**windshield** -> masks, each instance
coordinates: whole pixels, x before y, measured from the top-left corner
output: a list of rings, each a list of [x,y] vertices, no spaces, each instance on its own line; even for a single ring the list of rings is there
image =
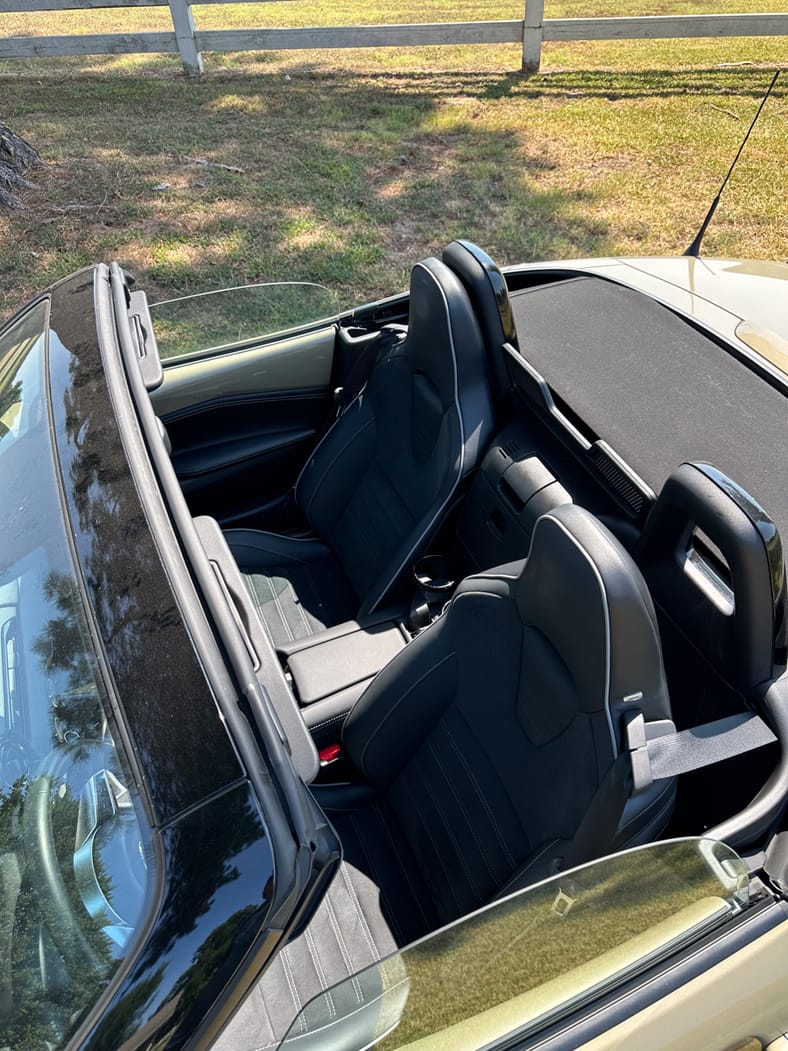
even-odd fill
[[[281,1051],[317,1046],[316,1033],[331,1031],[333,1048],[360,1051],[376,1046],[381,1051],[465,1051],[502,1046],[540,1030],[687,946],[739,913],[749,902],[749,882],[745,863],[725,844],[708,839],[689,839],[652,844],[597,860],[500,899],[355,974],[303,1005],[281,1045]]]
[[[147,871],[138,816],[117,741],[112,736],[99,665],[83,611],[79,581],[69,547],[51,442],[46,376],[47,300],[35,305],[0,337],[0,726],[0,1048],[30,1049],[62,1047],[123,957],[146,898]]]
[[[336,294],[324,286],[305,282],[274,282],[223,289],[160,302],[149,306],[161,359],[170,359],[218,350],[258,341],[308,326],[333,323],[339,315],[339,301]]]

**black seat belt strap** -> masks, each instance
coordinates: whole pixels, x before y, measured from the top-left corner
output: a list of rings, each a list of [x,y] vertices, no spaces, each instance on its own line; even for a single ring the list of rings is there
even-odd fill
[[[741,713],[678,732],[648,737],[648,725],[639,711],[629,713],[625,725],[626,743],[632,766],[634,792],[647,788],[654,781],[671,778],[759,748],[775,741],[776,737],[763,720],[754,713]]]
[[[741,713],[682,731],[664,732],[664,724],[657,724],[659,736],[649,736],[649,725],[639,710],[631,710],[625,718],[625,733],[626,749],[619,754],[600,784],[573,838],[564,852],[561,868],[566,870],[599,856],[601,844],[613,845],[623,812],[630,797],[658,780],[669,779],[750,751],[776,741],[775,735],[761,718],[753,713]]]

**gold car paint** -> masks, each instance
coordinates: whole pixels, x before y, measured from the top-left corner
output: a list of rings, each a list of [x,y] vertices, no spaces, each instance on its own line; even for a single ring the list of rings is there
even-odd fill
[[[336,330],[334,324],[310,332],[262,343],[255,346],[182,362],[165,363],[163,384],[151,395],[156,414],[163,417],[178,410],[222,397],[274,391],[294,391],[302,389],[327,387],[330,383]]]
[[[592,1040],[577,1046],[576,1051],[619,1051],[623,1048],[635,1048],[639,1051],[726,1051],[754,1040],[757,1048],[776,1033],[784,1032],[788,1023],[788,935],[782,923],[675,991]]]
[[[769,329],[749,321],[741,321],[736,329],[736,333],[739,338],[754,350],[769,361],[788,376],[788,340]]]

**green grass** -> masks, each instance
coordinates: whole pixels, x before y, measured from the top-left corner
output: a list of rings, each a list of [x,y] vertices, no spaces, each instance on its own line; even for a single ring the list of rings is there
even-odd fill
[[[46,161],[20,211],[0,218],[0,315],[5,315],[37,289],[81,265],[117,257],[158,298],[246,282],[283,279],[316,280],[337,289],[345,306],[403,288],[411,263],[459,235],[477,241],[501,262],[608,254],[661,254],[682,252],[712,199],[775,66],[785,61],[785,38],[545,45],[542,73],[523,78],[518,47],[498,46],[206,55],[206,74],[196,82],[181,76],[177,56],[112,56],[0,63],[0,117],[37,146]],[[707,254],[783,259],[788,256],[786,83],[778,84],[706,238]],[[418,8],[391,1],[198,6],[197,27],[518,18],[522,4],[496,0],[429,0]],[[169,29],[166,9],[0,16],[2,34]],[[780,9],[785,0],[665,0],[647,6],[643,0],[547,0],[547,17],[565,16]],[[195,157],[244,169],[241,173],[195,164]]]

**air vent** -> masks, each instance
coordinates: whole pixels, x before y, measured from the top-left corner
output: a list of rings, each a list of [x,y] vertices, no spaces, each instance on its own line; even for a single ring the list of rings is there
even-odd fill
[[[520,451],[520,445],[514,438],[502,446],[502,450],[510,457],[514,460]]]
[[[646,500],[645,495],[635,483],[598,443],[594,443],[589,451],[589,457],[595,468],[613,490],[633,512],[635,516],[639,516],[643,511]]]

